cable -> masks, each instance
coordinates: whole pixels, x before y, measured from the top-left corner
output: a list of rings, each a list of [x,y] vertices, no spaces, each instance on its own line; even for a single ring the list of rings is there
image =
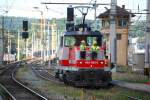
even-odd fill
[[[47,7],[47,4],[46,6],[47,11],[48,13],[49,9],[53,12],[55,12],[61,14],[65,14],[63,12],[50,8]]]
[[[10,6],[9,5],[8,13],[11,8],[12,10],[13,5],[15,2],[15,0],[13,0]]]
[[[11,4],[9,6],[8,0],[6,0],[6,4],[8,4],[6,7],[7,14],[9,12],[13,5],[15,1],[16,0],[12,0]],[[10,0],[9,1],[10,3]]]

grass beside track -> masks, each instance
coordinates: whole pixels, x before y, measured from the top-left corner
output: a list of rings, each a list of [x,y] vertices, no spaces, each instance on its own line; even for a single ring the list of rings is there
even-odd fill
[[[112,76],[113,80],[119,80],[128,82],[137,83],[143,83],[150,82],[150,77],[149,80],[146,76],[138,74],[130,73],[113,73]]]
[[[115,80],[119,80],[124,81],[136,83],[143,83],[150,82],[150,78],[146,77],[148,76],[143,75],[143,72],[136,72],[132,71],[130,67],[128,66],[120,66],[122,67],[117,67],[117,72],[112,74],[112,78]]]
[[[150,94],[136,91],[127,89],[114,86],[114,87],[107,88],[91,89],[87,89],[77,88],[69,86],[55,84],[48,81],[42,80],[41,78],[37,78],[33,72],[26,66],[22,66],[18,71],[16,77],[20,79],[26,83],[26,85],[32,86],[32,87],[41,91],[48,96],[50,97],[48,98],[55,98],[52,100],[64,100],[65,97],[66,99],[67,100],[129,100],[129,98],[127,96],[135,97],[139,99],[137,100],[149,100],[150,96]]]

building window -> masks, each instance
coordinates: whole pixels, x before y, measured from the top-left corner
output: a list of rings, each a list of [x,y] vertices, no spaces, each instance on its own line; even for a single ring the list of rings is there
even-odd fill
[[[108,27],[110,24],[109,20],[102,20],[102,27]]]
[[[117,40],[121,40],[121,36],[123,35],[120,34],[116,34],[116,36]]]
[[[118,26],[125,27],[126,27],[128,23],[128,19],[119,19],[118,22]]]
[[[102,27],[105,27],[105,20],[102,20]]]
[[[105,21],[105,25],[107,28],[110,24],[110,21],[108,20]]]

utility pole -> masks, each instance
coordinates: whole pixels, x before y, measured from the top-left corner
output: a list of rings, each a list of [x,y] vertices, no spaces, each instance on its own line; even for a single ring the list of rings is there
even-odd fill
[[[27,41],[28,43],[27,39],[24,39],[25,47],[24,46],[25,50],[25,58],[26,60],[28,56],[27,52],[28,48],[27,50],[27,43],[28,45]]]
[[[9,31],[7,32],[8,34],[7,33],[8,37],[7,35],[8,41],[7,47],[8,49],[7,50],[8,54],[7,52],[8,56],[8,61],[10,61],[11,49],[11,36]]]
[[[95,11],[94,14],[94,30],[98,29],[96,28],[97,24],[96,17],[97,17],[97,13],[96,15],[98,5],[97,4],[97,0],[95,0],[95,2],[94,6],[93,6]]]
[[[4,16],[2,16],[2,29],[0,37],[0,63],[1,65],[3,61],[4,51]]]
[[[145,45],[146,47],[145,52],[145,69],[146,69],[150,68],[150,50],[149,52],[150,48],[150,14],[147,14],[146,21],[147,22],[146,27],[146,32],[145,36],[146,40]],[[150,0],[147,0],[147,11],[148,9],[147,13],[150,13]]]
[[[46,24],[45,26],[46,20],[44,17],[43,22],[43,59],[45,62],[46,58],[45,60],[46,54],[46,36],[45,38],[46,34],[45,29]]]
[[[111,5],[110,9],[111,7],[110,12],[110,52],[111,56],[110,54],[111,58],[111,66],[113,67],[114,65],[115,69],[114,67],[114,71],[117,71],[115,70],[116,68],[116,57],[117,59],[116,54],[117,47],[116,42],[117,42],[116,37],[116,21],[115,23],[116,19],[115,21],[116,15],[116,10],[117,0],[111,0]]]
[[[41,59],[45,60],[44,59],[44,24],[43,11],[39,11],[41,12],[41,23],[40,21],[41,25],[41,38],[40,36],[41,40],[41,47],[40,45],[41,49]]]
[[[97,6],[96,2],[98,1],[95,0],[94,11],[95,9],[94,15],[94,19],[96,22],[96,15],[97,17],[96,13],[97,9],[96,11]]]
[[[17,61],[21,60],[20,59],[20,32],[18,30],[18,42],[17,47],[18,45],[17,49],[18,47],[17,56]]]
[[[50,54],[51,48],[51,42],[50,29],[50,25],[48,20],[48,30],[47,28],[48,32],[48,53],[47,51],[48,55],[48,68],[52,67],[51,66],[51,52]]]
[[[35,38],[34,40],[35,34],[34,30],[34,26],[33,24],[33,28],[32,39],[32,60],[34,57],[34,44]]]

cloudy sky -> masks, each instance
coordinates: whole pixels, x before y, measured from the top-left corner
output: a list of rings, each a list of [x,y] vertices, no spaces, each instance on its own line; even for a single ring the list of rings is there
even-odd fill
[[[8,11],[7,16],[15,16],[32,17],[40,18],[41,16],[41,11],[43,12],[45,17],[48,18],[61,18],[66,17],[66,7],[68,7],[68,5],[48,5],[46,6],[50,9],[47,10],[45,5],[42,5],[41,2],[56,2],[63,3],[61,2],[74,3],[72,2],[77,3],[93,3],[96,1],[94,0],[0,0],[0,15],[4,15],[5,14],[4,11]],[[148,0],[117,0],[117,5],[121,6],[123,5],[127,6],[124,8],[129,9],[131,9],[133,13],[134,12],[142,12],[142,10],[146,9],[146,1]],[[99,5],[97,9],[97,15],[98,15],[103,12],[106,11],[105,6],[100,5]],[[89,19],[94,19],[94,10],[90,9],[88,14],[87,17]],[[112,1],[110,0],[97,0],[97,3],[109,3]],[[81,13],[77,10],[75,10],[75,14],[79,17],[81,16]],[[142,16],[141,19],[145,18],[145,15],[137,15],[137,17]],[[39,9],[35,9],[32,7],[39,7]],[[106,6],[108,9],[109,7],[110,6]],[[72,6],[75,7],[75,5]]]

